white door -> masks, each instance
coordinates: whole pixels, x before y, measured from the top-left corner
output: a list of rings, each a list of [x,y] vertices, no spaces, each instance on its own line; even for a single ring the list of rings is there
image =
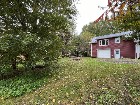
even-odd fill
[[[138,44],[136,44],[135,49],[136,57],[134,58],[139,58],[140,56],[140,45]]]
[[[102,50],[103,49],[98,49],[97,52],[97,58],[111,58],[111,53],[110,49],[106,49]]]
[[[114,52],[114,58],[119,59],[120,57],[120,49],[115,49]]]

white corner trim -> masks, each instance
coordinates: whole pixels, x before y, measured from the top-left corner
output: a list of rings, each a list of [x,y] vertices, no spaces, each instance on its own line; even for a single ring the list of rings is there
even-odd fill
[[[93,47],[92,46],[93,46],[91,42],[91,57],[93,56],[92,51],[93,53]]]

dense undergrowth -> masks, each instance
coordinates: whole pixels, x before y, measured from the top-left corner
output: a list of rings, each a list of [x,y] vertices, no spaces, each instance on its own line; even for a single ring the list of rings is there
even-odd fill
[[[9,76],[7,71],[7,75],[5,72],[6,75],[5,78],[1,79],[0,82],[0,95],[2,98],[3,99],[14,97],[17,97],[35,90],[48,82],[48,79],[51,78],[54,71],[54,67],[55,68],[59,66],[56,64],[49,67],[44,68],[43,66],[44,65],[40,63],[39,66],[40,64],[39,68],[34,68],[34,69],[29,71],[25,71],[22,66],[21,64],[17,71],[16,71],[14,75],[13,73],[9,72]]]
[[[2,104],[19,105],[25,104],[26,105],[68,105],[66,104],[75,105],[131,105],[136,105],[140,104],[140,65],[136,64],[135,65],[125,64],[117,64],[113,63],[99,62],[98,60],[90,58],[84,58],[79,61],[74,61],[68,58],[64,58],[66,59],[61,59],[58,63],[58,65],[52,68],[51,67],[51,72],[45,72],[45,74],[43,69],[42,73],[38,72],[36,77],[32,76],[32,73],[6,80],[1,80],[0,83],[0,94],[1,96],[0,101]]]

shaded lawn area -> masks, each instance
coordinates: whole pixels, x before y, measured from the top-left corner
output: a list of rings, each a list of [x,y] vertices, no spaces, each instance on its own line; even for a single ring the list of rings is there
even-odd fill
[[[58,63],[58,66],[56,66],[51,70],[51,74],[45,74],[39,78],[31,78],[34,76],[29,75],[27,76],[17,77],[13,79],[5,80],[1,80],[0,83],[0,102],[4,105],[24,105],[22,104],[29,105],[68,105],[66,104],[73,105],[89,105],[93,104],[98,105],[109,105],[107,104],[116,105],[136,105],[140,104],[140,65],[136,64],[130,65],[132,64],[116,64],[109,62],[102,62],[92,58],[83,58],[79,61],[75,61],[70,59],[71,58],[63,58],[65,59],[60,59]],[[19,95],[18,97],[18,93],[19,91]],[[8,93],[9,95],[6,94]],[[15,96],[17,97],[12,97]]]

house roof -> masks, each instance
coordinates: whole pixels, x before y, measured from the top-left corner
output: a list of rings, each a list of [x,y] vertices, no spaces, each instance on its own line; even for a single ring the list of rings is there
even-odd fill
[[[125,31],[127,32],[123,32],[112,34],[106,35],[95,37],[92,38],[91,43],[97,43],[97,40],[102,39],[111,38],[115,37],[124,36],[130,35],[134,32],[132,31]]]

